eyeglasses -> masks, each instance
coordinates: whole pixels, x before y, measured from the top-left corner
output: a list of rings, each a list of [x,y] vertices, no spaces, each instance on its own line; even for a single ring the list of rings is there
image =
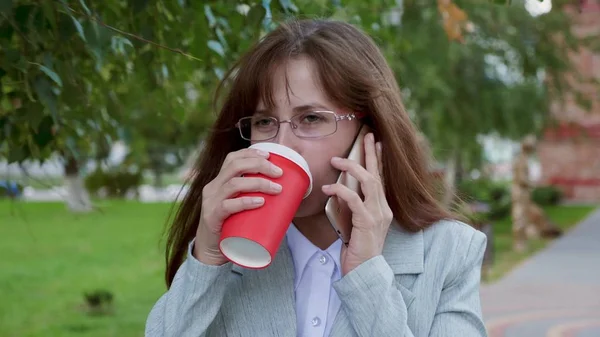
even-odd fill
[[[294,116],[290,119],[281,121],[274,117],[262,116],[251,116],[241,118],[236,124],[242,138],[251,141],[265,141],[277,137],[281,124],[285,123],[289,123],[292,131],[297,137],[313,139],[320,138],[333,134],[337,131],[337,125],[338,121],[349,120],[349,121],[360,117],[353,113],[344,115],[338,115],[331,111],[322,111],[309,111],[298,114]]]

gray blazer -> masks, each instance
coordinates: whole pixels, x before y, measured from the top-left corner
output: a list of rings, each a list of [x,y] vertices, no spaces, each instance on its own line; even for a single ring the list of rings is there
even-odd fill
[[[395,337],[454,336],[458,337],[487,336],[481,313],[479,289],[481,264],[486,243],[485,235],[465,224],[454,221],[440,221],[424,231],[409,233],[393,225],[386,239],[383,255],[368,260],[333,284],[342,304],[333,324],[330,337]],[[292,256],[284,240],[271,266],[262,270],[244,269],[230,263],[220,266],[204,265],[190,255],[178,270],[171,287],[158,301],[152,309],[146,323],[145,336],[194,337],[297,337],[294,295],[294,272]]]

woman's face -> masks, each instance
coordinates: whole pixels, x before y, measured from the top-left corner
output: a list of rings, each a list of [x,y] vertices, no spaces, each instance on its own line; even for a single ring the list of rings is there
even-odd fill
[[[351,146],[360,126],[358,120],[341,120],[337,122],[337,132],[322,138],[314,139],[299,138],[293,132],[289,123],[282,123],[277,136],[269,141],[284,145],[294,150],[303,156],[308,163],[313,177],[313,187],[312,192],[302,203],[295,217],[302,217],[314,215],[324,211],[324,206],[328,198],[322,191],[321,186],[333,183],[337,180],[339,172],[333,168],[330,161],[333,156],[343,157]],[[319,86],[318,78],[313,75],[313,66],[311,61],[303,56],[288,61],[273,74],[273,95],[275,106],[274,111],[269,111],[264,113],[281,120],[288,120],[297,114],[298,108],[308,106],[314,106],[316,110],[323,110],[332,111],[339,115],[344,115],[352,112],[340,109],[331,102]],[[259,102],[256,111],[265,111],[265,102]],[[289,86],[286,86],[286,71]]]

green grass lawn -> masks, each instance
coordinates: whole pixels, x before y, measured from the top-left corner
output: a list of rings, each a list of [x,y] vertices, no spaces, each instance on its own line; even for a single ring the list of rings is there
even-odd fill
[[[117,337],[142,336],[146,317],[153,304],[165,290],[163,279],[164,262],[162,234],[166,217],[170,209],[170,204],[144,204],[133,202],[109,202],[100,204],[101,212],[85,215],[69,214],[62,203],[12,203],[0,200],[0,291],[2,304],[0,308],[0,336],[5,337],[50,336],[88,336]],[[114,293],[114,313],[110,316],[89,316],[84,309],[84,292],[105,289]]]
[[[506,218],[501,221],[494,223],[494,239],[495,259],[494,264],[490,269],[488,277],[484,282],[492,282],[496,281],[523,261],[530,256],[546,246],[551,240],[540,239],[532,241],[527,251],[522,253],[517,253],[512,251],[512,237],[511,228],[512,224],[510,218]],[[594,206],[553,206],[544,208],[549,218],[553,221],[566,232],[576,224],[582,220],[594,210]]]
[[[2,304],[0,308],[0,336],[5,337],[51,336],[70,337],[119,337],[142,336],[146,318],[152,306],[165,289],[163,278],[164,263],[162,235],[166,217],[170,209],[170,204],[145,204],[121,201],[105,202],[99,205],[102,211],[84,215],[69,214],[61,203],[12,203],[0,200],[0,293]],[[510,222],[507,220],[496,224],[496,265],[492,271],[493,278],[497,278],[534,251],[546,244],[541,241],[535,243],[531,252],[519,255],[510,252]],[[106,289],[114,294],[115,307],[114,314],[107,316],[89,316],[84,309],[84,293],[98,289]],[[591,211],[593,207],[554,207],[548,209],[550,217],[564,228],[568,228],[583,218]]]

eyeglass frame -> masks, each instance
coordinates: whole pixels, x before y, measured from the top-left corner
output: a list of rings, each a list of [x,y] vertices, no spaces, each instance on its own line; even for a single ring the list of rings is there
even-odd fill
[[[328,110],[313,110],[309,112],[318,113],[330,113],[335,116],[336,128],[332,133],[326,135],[322,135],[317,137],[313,137],[299,136],[293,130],[299,126],[293,124],[292,121],[293,118],[307,112],[299,113],[286,120],[280,120],[275,117],[271,116],[266,116],[277,121],[277,130],[274,136],[264,139],[254,141],[268,141],[278,136],[281,126],[281,124],[286,123],[290,124],[292,131],[296,137],[303,139],[320,139],[331,135],[335,133],[338,129],[337,124],[340,121],[346,120],[351,121],[355,119],[359,119],[364,115],[361,113],[350,113],[342,115],[338,115],[336,112]],[[249,141],[253,141],[252,139],[245,138],[242,130],[241,121],[247,119],[255,117],[253,116],[248,116],[240,118],[236,123],[235,126],[238,130],[242,139]]]

